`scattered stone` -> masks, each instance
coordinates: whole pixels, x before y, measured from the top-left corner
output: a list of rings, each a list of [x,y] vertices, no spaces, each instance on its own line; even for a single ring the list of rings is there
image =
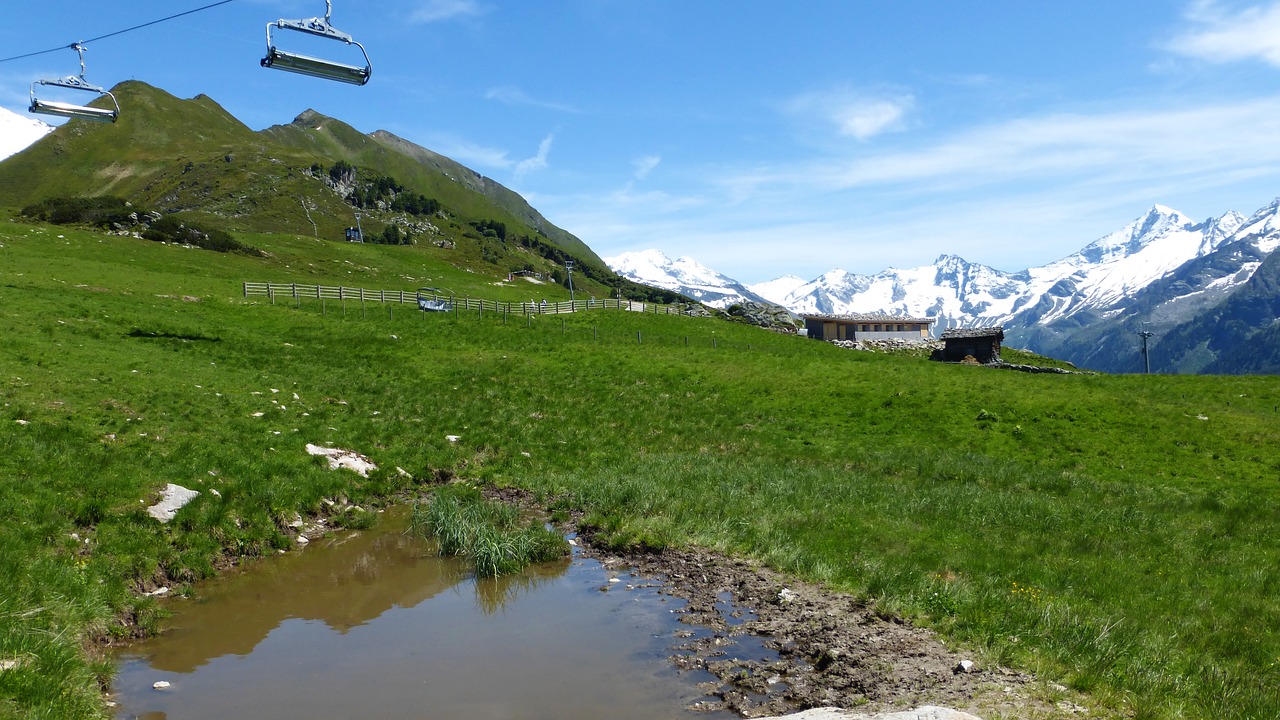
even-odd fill
[[[778,600],[783,603],[788,603],[794,601],[798,596],[794,591],[784,587],[778,593]]]
[[[970,674],[978,672],[978,667],[973,661],[966,659],[960,661],[954,669],[954,673],[959,673]]]
[[[169,523],[180,509],[200,495],[198,491],[193,490],[171,483],[166,486],[162,494],[162,498],[160,502],[148,508],[147,512],[154,518],[162,523]]]
[[[162,690],[167,689],[171,687],[171,683],[167,681],[158,681],[152,684],[153,690]]]
[[[30,425],[29,421],[23,419],[19,419],[15,421],[15,422],[20,425]]]
[[[308,453],[314,456],[323,456],[327,458],[330,469],[347,468],[366,478],[371,470],[376,470],[377,466],[369,458],[350,450],[323,447],[307,443],[306,448]]]
[[[870,715],[837,708],[818,708],[791,715],[765,720],[983,720],[977,716],[961,711],[935,706],[922,706],[912,710],[876,714]]]
[[[165,586],[157,589],[151,592],[143,593],[144,596],[149,597],[154,597],[167,595],[170,591],[169,587]]]
[[[0,672],[8,671],[15,669],[19,666],[19,662],[16,660],[0,660]]]
[[[456,435],[447,435],[446,438],[450,443],[456,443],[460,440],[460,436]]]

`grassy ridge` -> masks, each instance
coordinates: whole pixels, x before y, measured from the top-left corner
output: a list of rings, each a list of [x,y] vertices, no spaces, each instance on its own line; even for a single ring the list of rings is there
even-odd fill
[[[590,522],[614,542],[655,546],[692,541],[758,557],[797,573],[876,598],[889,610],[922,617],[999,660],[1037,669],[1137,717],[1273,718],[1280,712],[1280,563],[1276,555],[1280,464],[1277,378],[1026,375],[864,353],[708,320],[604,312],[524,321],[336,311],[248,302],[237,295],[244,278],[408,288],[443,278],[458,293],[523,298],[527,288],[497,288],[480,273],[442,269],[421,252],[266,235],[240,237],[273,257],[237,257],[65,229],[0,223],[0,589],[0,659],[19,663],[0,675],[0,717],[72,717],[92,715],[108,670],[81,651],[88,634],[120,632],[120,617],[147,624],[154,609],[136,590],[208,576],[221,552],[252,556],[291,546],[294,512],[326,512],[326,498],[363,503],[408,489],[440,470],[476,480],[527,487],[586,511]],[[330,470],[302,450],[306,442],[352,448],[381,466],[368,479]],[[159,526],[141,511],[168,481],[203,491],[169,526]]]

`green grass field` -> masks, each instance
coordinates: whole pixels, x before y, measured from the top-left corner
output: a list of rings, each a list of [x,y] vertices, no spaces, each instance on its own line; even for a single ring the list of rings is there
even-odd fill
[[[535,289],[551,300],[568,296],[557,286],[500,287],[485,273],[446,267],[432,249],[342,245],[283,235],[239,236],[271,257],[227,255],[65,228],[0,222],[0,655],[0,718],[100,717],[110,672],[95,641],[151,628],[157,607],[139,594],[162,584],[179,588],[211,574],[228,558],[253,557],[292,547],[294,513],[324,513],[327,498],[368,504],[413,492],[439,475],[531,489],[561,507],[575,507],[613,543],[653,546],[694,543],[764,560],[779,568],[875,599],[885,611],[919,619],[991,660],[1030,670],[1087,694],[1101,717],[1264,719],[1280,717],[1280,481],[1280,378],[1032,375],[860,352],[709,319],[603,311],[533,319],[419,314],[411,310],[287,304],[240,298],[241,281],[303,282],[391,289],[443,284],[459,294],[521,301]],[[333,471],[304,451],[307,443],[350,448],[379,463],[369,478]],[[203,492],[170,525],[160,525],[143,511],[170,481]]]

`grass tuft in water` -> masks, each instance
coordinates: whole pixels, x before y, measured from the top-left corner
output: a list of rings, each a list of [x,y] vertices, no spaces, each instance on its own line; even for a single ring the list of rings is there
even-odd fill
[[[410,532],[436,538],[442,555],[459,556],[470,559],[476,576],[489,578],[519,572],[529,565],[565,557],[569,552],[569,544],[556,532],[546,528],[536,520],[522,518],[516,508],[486,499],[473,487],[457,485],[438,489],[428,505],[415,504],[413,512]]]

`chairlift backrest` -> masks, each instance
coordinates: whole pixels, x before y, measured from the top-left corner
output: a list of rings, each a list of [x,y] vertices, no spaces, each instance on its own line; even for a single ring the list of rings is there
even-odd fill
[[[74,42],[70,47],[78,52],[80,60],[80,76],[69,76],[62,78],[37,80],[31,84],[29,112],[71,118],[79,118],[99,122],[116,122],[120,113],[120,107],[114,96],[103,88],[91,84],[85,79],[84,46]],[[105,96],[111,100],[114,108],[102,108],[37,98],[36,93],[36,85],[48,86],[97,93],[99,97]]]
[[[267,53],[260,63],[263,67],[283,70],[320,78],[360,85],[368,84],[371,74],[371,64],[367,53],[362,45],[354,40],[352,36],[333,27],[330,21],[332,6],[331,0],[326,0],[326,13],[324,18],[313,18],[297,20],[278,20],[266,25]],[[280,50],[275,46],[272,35],[272,27],[284,30],[291,30],[355,45],[364,54],[365,66],[351,65]]]

